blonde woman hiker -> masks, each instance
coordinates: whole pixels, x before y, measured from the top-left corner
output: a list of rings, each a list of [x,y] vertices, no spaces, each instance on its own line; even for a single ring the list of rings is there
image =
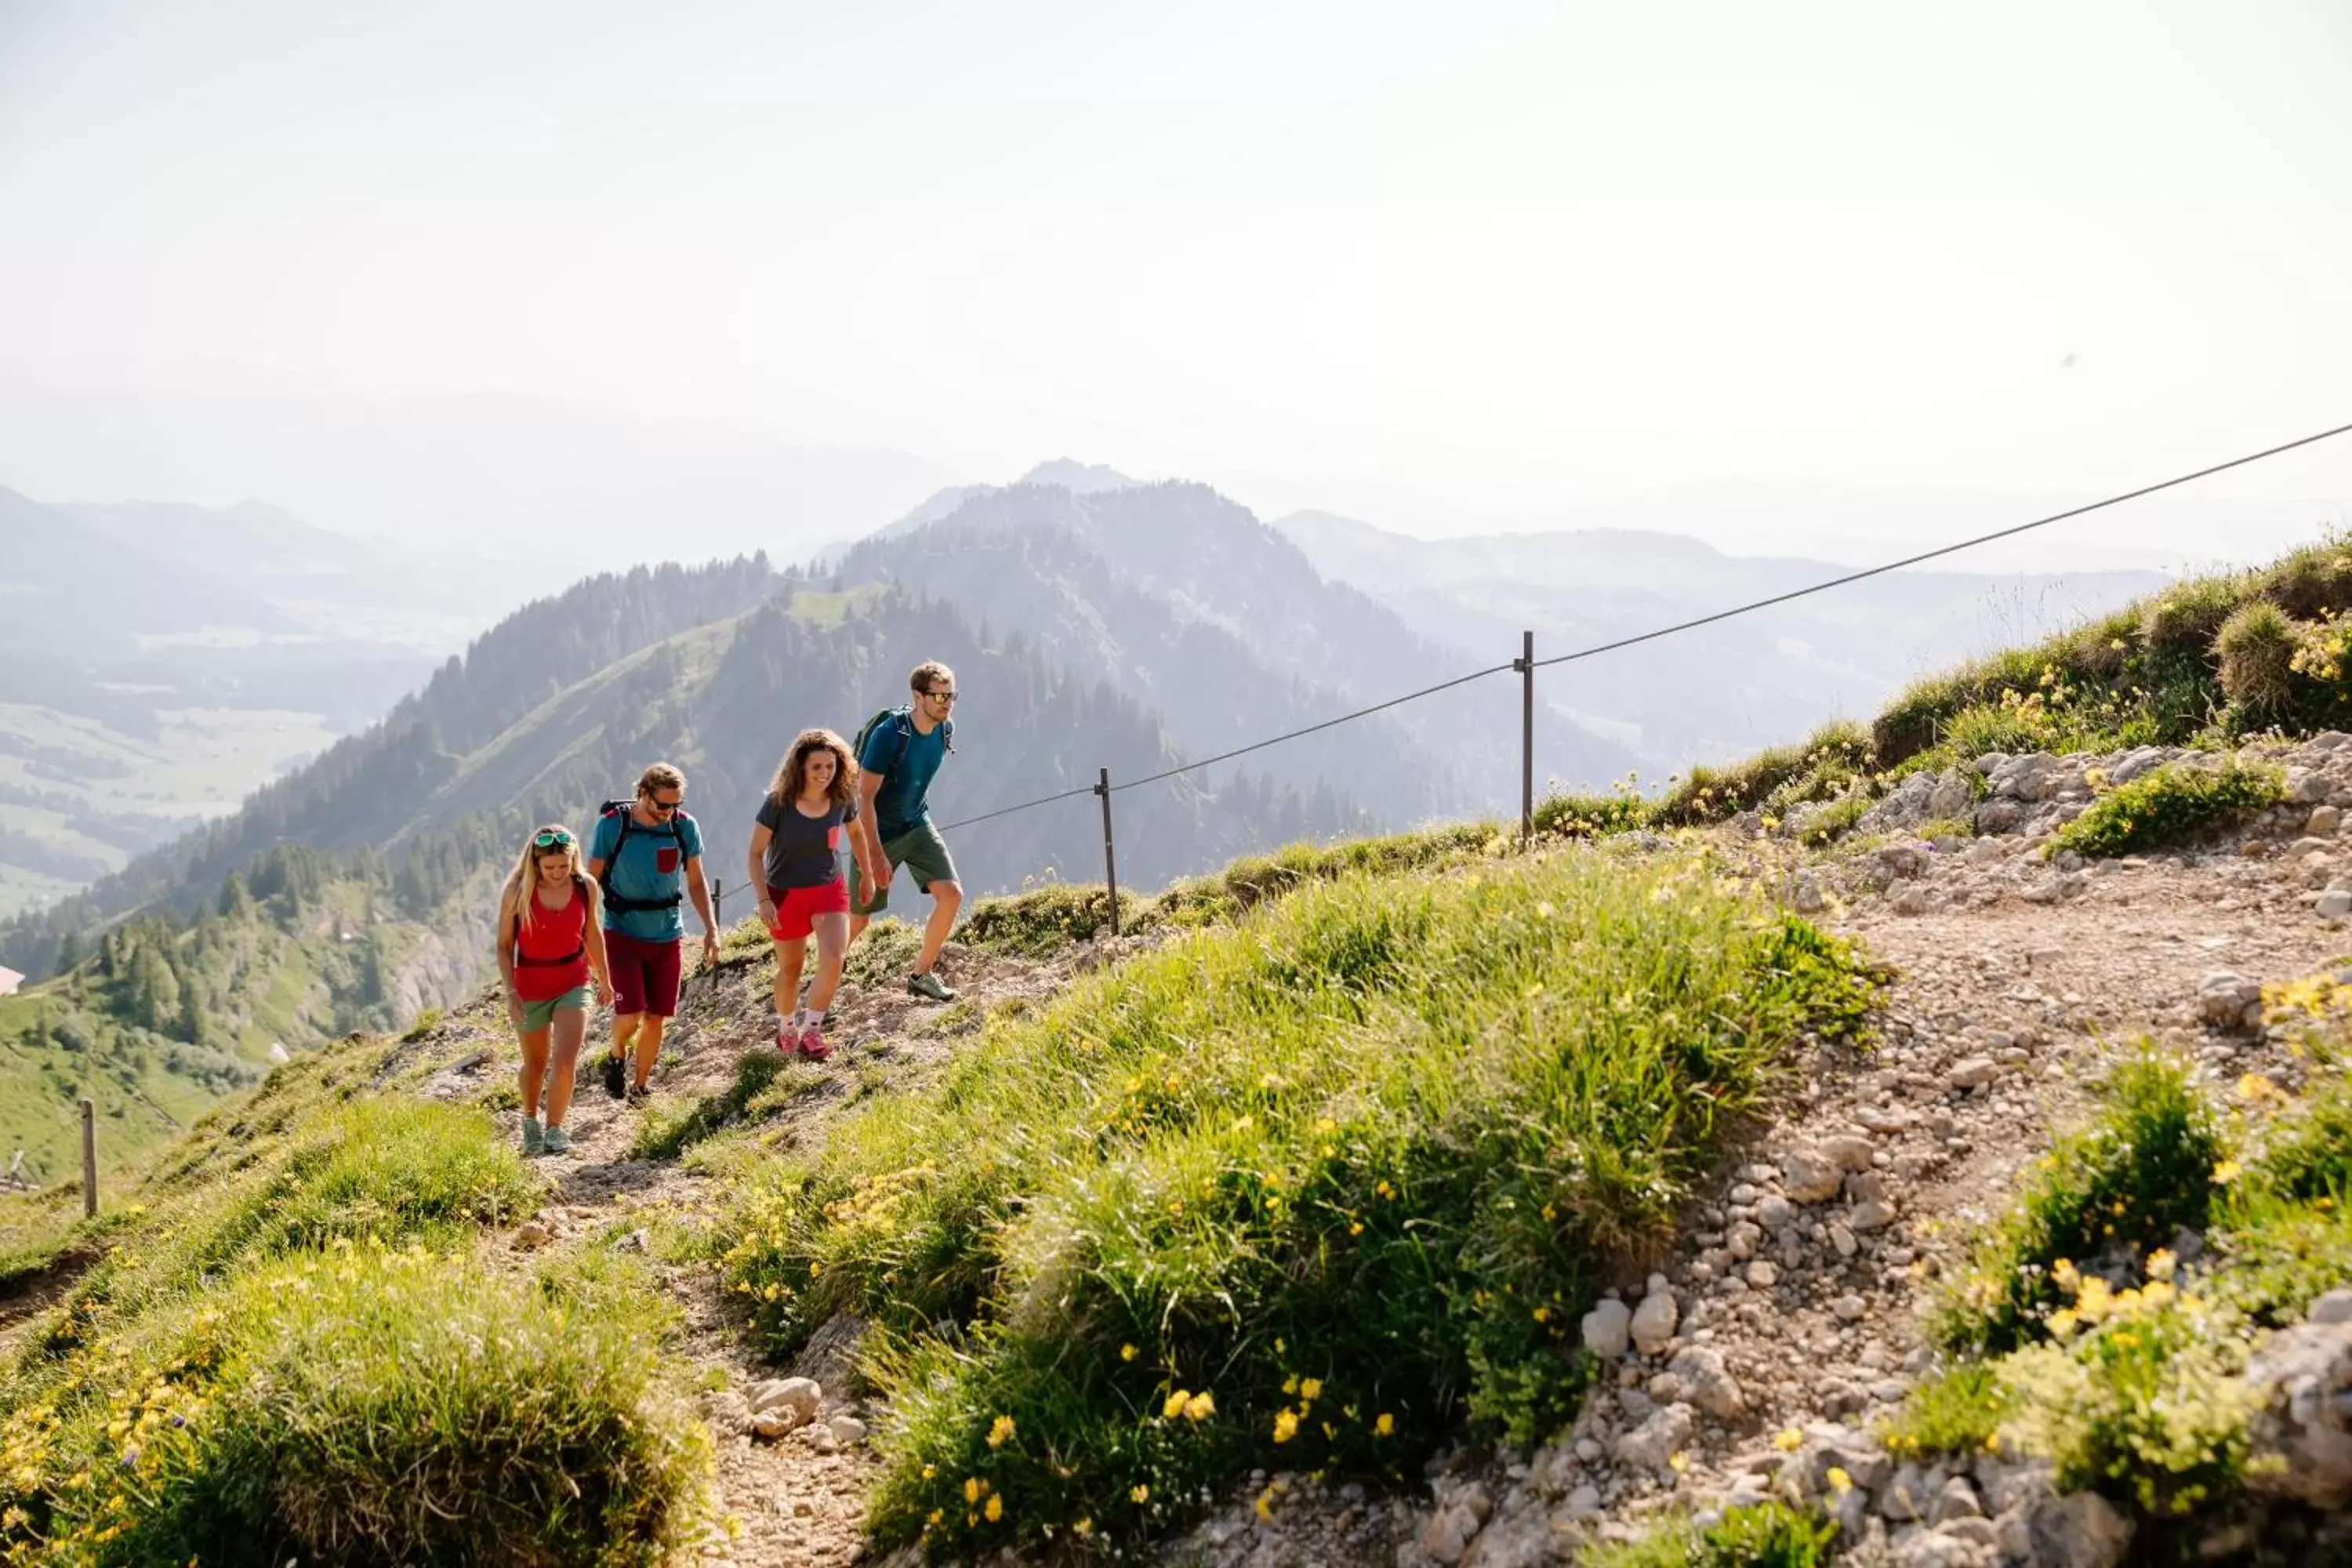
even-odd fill
[[[702,863],[703,840],[698,824],[683,808],[687,781],[675,765],[657,762],[642,773],[633,800],[605,802],[588,844],[588,875],[601,885],[603,926],[612,962],[614,998],[614,1045],[604,1065],[604,1087],[612,1097],[642,1103],[649,1095],[649,1080],[668,1022],[677,1011],[683,972],[684,925],[678,907],[689,894],[702,924],[705,966],[715,965],[718,954],[715,920]]]
[[[779,1049],[821,1062],[830,1054],[822,1024],[839,984],[848,939],[850,894],[840,869],[839,852],[846,839],[861,874],[872,879],[877,859],[866,836],[854,829],[861,810],[857,767],[844,739],[827,729],[802,731],[788,752],[755,818],[747,859],[751,882],[759,891],[758,911],[775,942],[778,961],[773,991]],[[805,1007],[795,1006],[808,937],[815,935],[819,965]]]
[[[851,941],[887,902],[894,868],[903,868],[916,889],[934,900],[917,961],[906,982],[908,993],[936,1002],[950,1002],[957,994],[933,972],[961,903],[962,893],[946,841],[929,817],[927,791],[952,746],[952,711],[958,694],[953,671],[938,661],[925,661],[909,672],[910,703],[875,714],[860,730],[856,745],[863,805],[860,837],[871,857],[854,869]]]
[[[520,1089],[523,1116],[522,1152],[527,1155],[566,1153],[572,1147],[563,1123],[572,1098],[577,1060],[585,1035],[593,974],[594,1003],[606,1005],[613,998],[596,885],[580,871],[577,843],[569,829],[552,825],[539,828],[525,846],[501,895],[497,954],[510,1017],[520,1043]],[[545,1091],[545,1125],[540,1120],[542,1086]]]

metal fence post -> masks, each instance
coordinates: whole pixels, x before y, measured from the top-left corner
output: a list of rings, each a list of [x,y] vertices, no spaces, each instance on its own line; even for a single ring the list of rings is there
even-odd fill
[[[1108,767],[1100,769],[1095,793],[1101,798],[1110,935],[1119,935],[1118,898],[1116,872],[1110,786]]]
[[[1533,750],[1535,707],[1535,678],[1534,635],[1531,629],[1523,632],[1523,649],[1521,658],[1514,662],[1514,668],[1523,675],[1522,771],[1522,846],[1531,846],[1534,831],[1534,786]]]
[[[726,890],[723,879],[714,878],[711,884],[713,936],[715,944],[724,944],[726,931],[723,920],[723,903]],[[710,977],[709,988],[715,991],[718,982],[719,965],[715,956],[709,967]]]
[[[85,1097],[79,1100],[82,1139],[82,1180],[86,1217],[97,1215],[98,1211],[97,1163],[95,1134],[95,1106],[92,1099]]]

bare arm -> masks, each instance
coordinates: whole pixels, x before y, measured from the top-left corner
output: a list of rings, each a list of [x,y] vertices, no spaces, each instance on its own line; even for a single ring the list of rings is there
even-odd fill
[[[774,926],[772,902],[764,879],[765,858],[772,837],[772,830],[764,824],[755,822],[751,831],[746,863],[749,884],[753,890],[757,908],[768,924]]]
[[[494,942],[495,958],[500,973],[502,994],[510,999],[514,996],[516,984],[514,942],[515,929],[520,909],[517,885],[511,879],[502,890]]]
[[[584,940],[589,963],[595,980],[599,1005],[610,1004],[613,994],[609,973],[609,963],[601,921],[601,892],[597,884],[591,879],[584,884],[584,893],[587,902]]]
[[[717,925],[700,856],[697,855],[685,860],[684,870],[690,898],[703,923],[706,965],[715,965],[717,955]]]
[[[858,862],[861,877],[869,889],[880,890],[887,888],[889,869],[878,836],[877,816],[875,805],[879,790],[887,780],[887,775],[865,771],[860,779],[860,810],[853,837],[865,853]]]
[[[877,870],[887,876],[887,868],[876,844],[863,828],[869,811],[860,811],[858,817],[858,826],[853,827],[849,836],[851,847],[861,881],[868,888],[877,886]]]

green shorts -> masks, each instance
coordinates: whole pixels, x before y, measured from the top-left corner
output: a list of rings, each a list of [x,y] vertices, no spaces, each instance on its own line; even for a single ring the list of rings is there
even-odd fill
[[[956,881],[956,871],[948,847],[939,829],[927,820],[905,833],[882,843],[883,856],[895,873],[902,869],[911,876],[919,890],[927,891],[936,883]],[[857,915],[870,915],[883,911],[888,904],[888,889],[882,889],[870,905],[863,902],[863,891],[854,858],[850,873],[851,910]]]
[[[520,1002],[521,1023],[520,1032],[526,1034],[541,1031],[551,1026],[555,1014],[561,1011],[588,1011],[592,1005],[593,994],[590,986],[581,985],[547,1000]]]

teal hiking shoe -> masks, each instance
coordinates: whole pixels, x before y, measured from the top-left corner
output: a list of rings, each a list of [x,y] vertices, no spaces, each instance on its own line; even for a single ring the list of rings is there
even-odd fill
[[[545,1131],[543,1141],[544,1152],[549,1155],[558,1155],[569,1153],[573,1146],[568,1132],[562,1125],[548,1127]]]
[[[908,994],[940,1003],[950,1002],[956,999],[958,993],[940,980],[934,973],[927,972],[909,975],[907,984]]]
[[[547,1149],[546,1139],[541,1121],[537,1118],[524,1117],[522,1126],[521,1152],[526,1157],[541,1155]]]

